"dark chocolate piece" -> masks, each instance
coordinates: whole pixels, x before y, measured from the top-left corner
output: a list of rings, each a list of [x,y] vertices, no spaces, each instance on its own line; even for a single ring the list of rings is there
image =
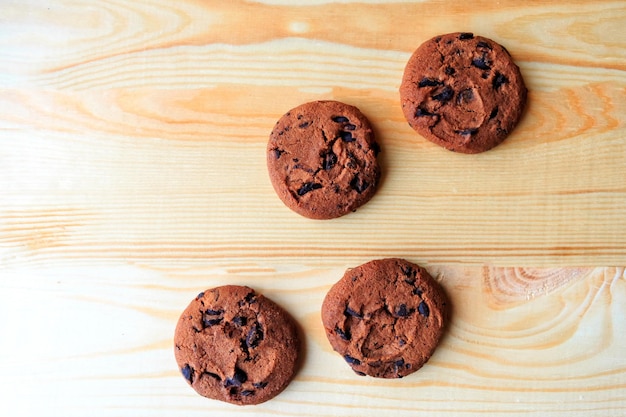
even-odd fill
[[[449,101],[450,100],[454,97],[454,91],[451,87],[447,86],[442,90],[442,91],[432,97],[433,99],[444,103]]]
[[[181,372],[184,377],[189,383],[193,383],[193,378],[194,372],[193,368],[191,368],[189,364],[184,364],[186,365],[181,368]]]
[[[421,315],[425,317],[429,317],[430,313],[430,310],[427,304],[423,301],[418,305],[418,311]]]
[[[322,184],[318,183],[306,182],[308,183],[304,183],[298,190],[297,193],[299,196],[303,196],[308,193],[312,191],[317,189],[321,189],[323,187]]]

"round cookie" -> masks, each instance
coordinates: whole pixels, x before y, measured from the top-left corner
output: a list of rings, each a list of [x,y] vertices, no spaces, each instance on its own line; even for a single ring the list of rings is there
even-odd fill
[[[356,209],[371,199],[377,187],[381,173],[376,157],[380,149],[375,140],[372,128],[368,120],[356,107],[335,101],[316,101],[303,104],[291,110],[279,119],[271,133],[267,147],[267,164],[270,178],[275,191],[286,206],[303,216],[314,219],[329,219],[342,216]]]
[[[486,151],[500,144],[508,135],[519,121],[527,98],[527,90],[518,67],[506,49],[492,40],[469,33],[452,33],[433,38],[423,44],[413,53],[406,66],[400,88],[401,105],[405,116],[410,126],[427,139],[449,150],[465,153],[477,153]]]
[[[357,374],[383,378],[400,378],[416,371],[431,357],[442,335],[449,313],[446,296],[441,288],[425,269],[402,259],[390,258],[369,262],[347,271],[341,280],[332,287],[325,298],[322,307],[322,321],[330,344],[345,360]]]
[[[294,323],[286,312],[270,300],[248,287],[229,285],[211,289],[199,294],[183,312],[177,324],[174,339],[176,360],[182,374],[191,386],[202,396],[239,405],[259,404],[276,396],[286,387],[294,374],[299,351],[299,342]]]

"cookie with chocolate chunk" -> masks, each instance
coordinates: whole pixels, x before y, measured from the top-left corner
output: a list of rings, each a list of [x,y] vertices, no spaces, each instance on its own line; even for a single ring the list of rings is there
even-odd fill
[[[182,313],[176,327],[174,339],[176,360],[181,373],[190,385],[202,396],[239,405],[258,404],[266,401],[277,395],[288,385],[294,374],[299,351],[299,341],[294,323],[290,316],[275,303],[248,287],[229,285],[207,290],[199,294]]]
[[[322,306],[322,320],[328,340],[335,351],[339,353],[357,374],[383,378],[400,378],[416,371],[428,361],[439,342],[447,322],[449,313],[447,297],[438,283],[421,267],[402,259],[390,258],[369,262],[349,270],[327,293]]]
[[[526,102],[527,92],[520,70],[506,49],[492,40],[469,33],[453,33],[435,37],[424,43],[413,53],[406,66],[400,89],[401,104],[405,116],[410,126],[425,138],[449,150],[465,153],[477,153],[486,151],[498,145],[509,135],[520,119]]]
[[[303,216],[314,219],[329,219],[339,217],[353,211],[371,199],[377,187],[381,173],[377,158],[379,147],[375,140],[374,133],[368,120],[356,107],[336,101],[316,101],[303,104],[289,111],[279,119],[271,133],[267,148],[267,165],[271,182],[277,194],[286,206]]]

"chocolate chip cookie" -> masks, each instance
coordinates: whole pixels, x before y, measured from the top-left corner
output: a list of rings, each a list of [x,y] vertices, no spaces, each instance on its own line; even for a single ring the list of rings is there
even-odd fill
[[[286,206],[303,216],[314,219],[329,219],[339,217],[353,211],[371,199],[377,187],[381,173],[377,158],[380,149],[375,140],[374,133],[368,119],[355,107],[336,101],[316,101],[303,104],[291,110],[279,119],[271,133],[267,148],[267,164],[271,182],[277,194]]]
[[[442,289],[426,270],[403,259],[390,258],[368,262],[355,268],[347,270],[343,278],[332,287],[324,299],[322,307],[322,321],[329,341],[334,350],[338,352],[357,374],[383,378],[399,378],[415,372],[430,358],[439,342],[448,319],[448,301]]]
[[[413,53],[406,66],[400,89],[401,104],[405,116],[410,126],[425,138],[449,150],[465,153],[477,153],[486,151],[500,144],[516,126],[521,116],[527,97],[527,90],[519,69],[506,49],[492,40],[469,33],[453,33],[435,37],[424,43]]]
[[[214,288],[200,293],[183,312],[177,324],[174,337],[176,361],[184,378],[202,396],[239,405],[257,404],[267,401],[280,393],[288,384],[294,374],[299,351],[299,341],[294,323],[286,312],[270,300],[247,287],[230,285]]]

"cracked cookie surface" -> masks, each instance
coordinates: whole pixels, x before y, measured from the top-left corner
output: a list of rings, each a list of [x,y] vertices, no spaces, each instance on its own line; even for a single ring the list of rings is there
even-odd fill
[[[427,139],[449,150],[465,153],[477,153],[486,151],[500,144],[516,126],[521,116],[527,97],[527,91],[519,69],[506,49],[492,40],[469,33],[452,33],[433,38],[421,45],[413,54],[407,63],[400,88],[401,105],[406,119],[411,127]]]
[[[266,401],[277,395],[287,386],[295,371],[299,348],[299,342],[294,323],[289,315],[276,304],[248,287],[228,285],[207,290],[198,295],[183,312],[176,326],[174,341],[176,361],[184,378],[202,396],[239,405],[258,404]]]
[[[322,306],[322,320],[328,340],[335,351],[339,353],[357,374],[383,378],[400,378],[416,371],[428,361],[439,342],[448,319],[449,306],[444,292],[435,280],[421,267],[402,259],[389,258],[369,262],[347,271],[342,278],[327,293]]]
[[[381,173],[376,157],[380,150],[375,140],[372,128],[368,120],[356,107],[335,101],[316,101],[303,104],[291,110],[279,119],[271,133],[267,148],[267,163],[270,179],[277,194],[286,206],[305,217],[316,219],[329,219],[342,216],[356,209],[371,199],[377,187]]]

